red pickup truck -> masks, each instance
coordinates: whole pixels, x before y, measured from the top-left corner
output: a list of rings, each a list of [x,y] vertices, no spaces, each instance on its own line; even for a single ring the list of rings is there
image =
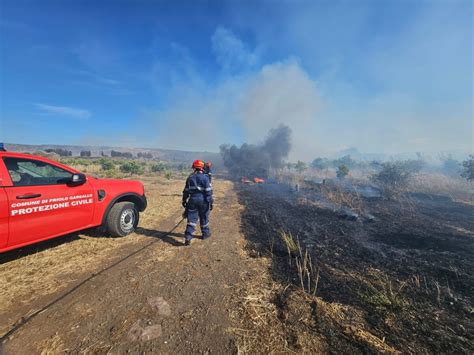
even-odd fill
[[[87,228],[103,226],[112,236],[126,236],[134,231],[139,221],[139,213],[145,210],[147,204],[143,184],[138,181],[103,179],[87,176],[70,167],[42,157],[27,154],[8,152],[0,149],[0,253],[13,249]]]

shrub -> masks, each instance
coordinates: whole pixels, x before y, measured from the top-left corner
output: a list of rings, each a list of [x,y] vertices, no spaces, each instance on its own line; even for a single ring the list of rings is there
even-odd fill
[[[164,175],[166,179],[170,180],[171,179],[173,175],[171,171],[169,170],[167,170]]]
[[[165,171],[167,167],[165,163],[161,162],[160,162],[153,164],[151,167],[151,171],[154,172],[161,172]]]
[[[102,169],[103,170],[105,171],[114,169],[114,165],[115,166],[112,160],[105,158],[101,158],[99,161],[99,163]]]
[[[461,173],[461,176],[467,180],[467,181],[472,182],[473,179],[474,181],[474,155],[470,155],[468,159],[462,162],[463,169]]]
[[[188,164],[182,163],[180,163],[179,165],[178,163],[177,170],[182,172],[186,172],[189,168]]]
[[[114,169],[115,170],[109,170],[105,171],[104,176],[108,178],[116,178],[120,177],[120,173]]]
[[[337,178],[342,179],[344,179],[349,173],[349,168],[345,165],[339,165],[336,172]]]
[[[139,175],[143,174],[144,170],[144,169],[143,165],[136,161],[130,161],[123,163],[120,167],[120,171],[122,171],[124,173],[129,173],[130,175],[134,174]]]
[[[76,166],[83,166],[87,167],[91,165],[93,165],[94,161],[90,159],[80,158],[74,158],[70,161],[72,161],[72,165],[73,164]]]
[[[381,186],[385,190],[386,195],[390,197],[401,192],[408,185],[409,181],[413,174],[413,169],[410,165],[405,162],[386,162],[380,164],[381,169],[377,174],[372,175],[371,180],[375,183]]]

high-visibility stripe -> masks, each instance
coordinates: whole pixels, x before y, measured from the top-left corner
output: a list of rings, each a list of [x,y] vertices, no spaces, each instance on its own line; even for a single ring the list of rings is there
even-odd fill
[[[196,225],[197,227],[197,223],[189,222],[188,221],[187,225],[195,227]]]
[[[208,223],[204,225],[201,225],[201,228],[205,228],[209,226],[210,223]]]
[[[202,190],[202,188],[197,186],[191,186],[187,189],[190,190]]]
[[[207,188],[203,188],[198,186],[191,186],[187,188],[186,187],[185,191],[195,190],[202,191],[212,191],[212,186],[211,186]]]

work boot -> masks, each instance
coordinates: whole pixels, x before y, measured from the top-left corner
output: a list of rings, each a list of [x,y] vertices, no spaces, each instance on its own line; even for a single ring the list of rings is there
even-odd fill
[[[205,235],[203,233],[202,237],[203,241],[205,239],[207,239],[211,237],[211,233],[209,233]]]
[[[186,239],[184,245],[186,246],[190,246],[191,244],[191,240],[190,239]]]

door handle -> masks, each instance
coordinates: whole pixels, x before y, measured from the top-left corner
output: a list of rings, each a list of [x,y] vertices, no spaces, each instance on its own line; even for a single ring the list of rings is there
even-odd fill
[[[43,196],[40,194],[29,194],[25,195],[21,195],[15,197],[18,199],[28,199],[37,198]]]

